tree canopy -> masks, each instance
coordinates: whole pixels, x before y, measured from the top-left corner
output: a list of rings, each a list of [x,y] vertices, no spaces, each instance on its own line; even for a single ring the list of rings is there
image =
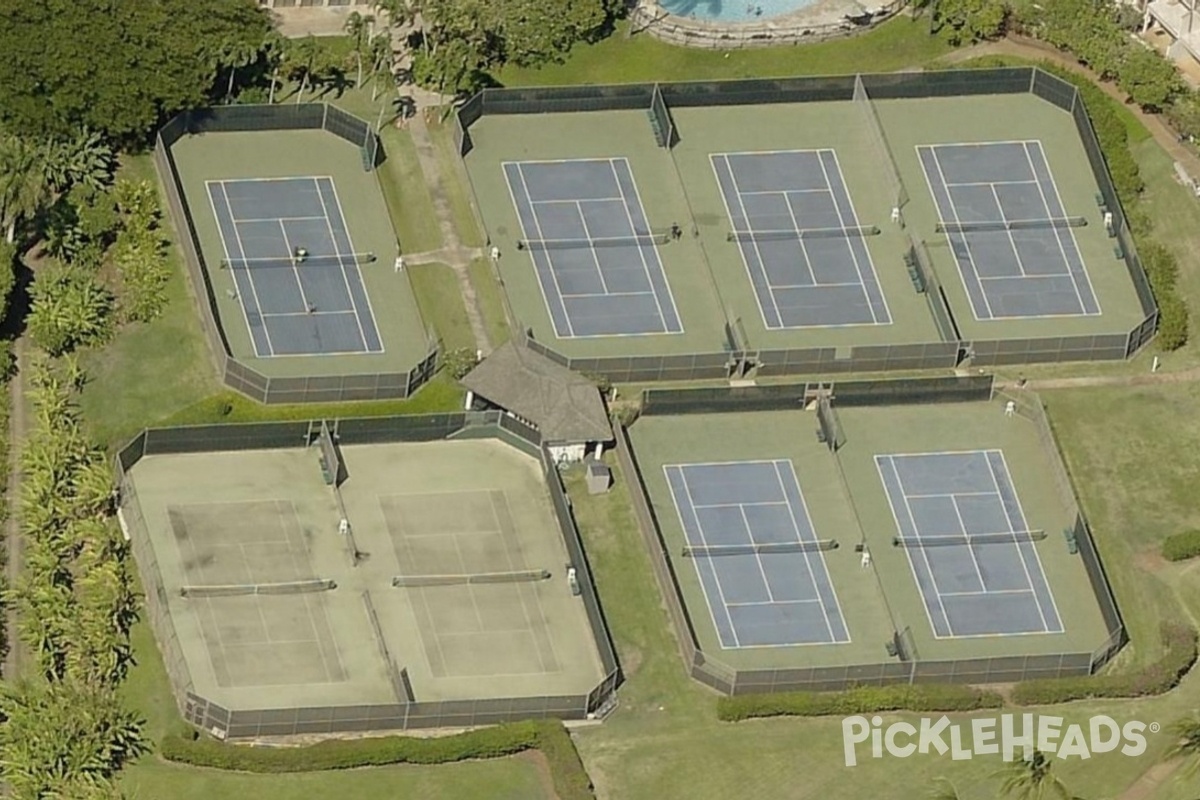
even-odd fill
[[[0,121],[15,134],[42,137],[73,137],[82,129],[96,130],[112,140],[128,143],[143,139],[162,117],[178,110],[203,104],[210,95],[219,69],[244,60],[247,49],[260,50],[272,26],[268,14],[245,0],[43,0],[0,0],[0,53]]]

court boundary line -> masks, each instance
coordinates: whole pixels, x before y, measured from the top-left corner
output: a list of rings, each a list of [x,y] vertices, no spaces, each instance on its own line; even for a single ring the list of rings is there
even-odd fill
[[[893,325],[894,321],[881,280],[875,267],[869,246],[864,239],[860,241],[867,260],[866,268],[869,272],[880,295],[885,321],[880,321],[870,301],[870,296],[862,270],[852,241],[847,236],[847,246],[853,257],[864,296],[872,313],[873,325]],[[842,188],[855,227],[860,227],[861,221],[855,207],[849,185],[846,181],[836,149],[828,148],[837,171],[838,180]],[[842,211],[837,202],[832,182],[823,159],[819,158],[834,205],[843,229],[847,229]]]
[[[829,572],[823,553],[819,552],[801,551],[813,581],[813,586],[817,593],[817,599],[820,603],[831,641],[826,644],[852,644],[852,639],[833,579]],[[786,464],[794,487],[800,500],[809,531],[814,537],[813,541],[821,541],[817,531],[793,463],[790,459],[774,459],[772,463],[781,492],[784,496],[797,540],[803,543],[802,530],[782,478],[780,464]],[[842,622],[841,626],[846,636],[845,640],[839,639],[834,633],[830,615],[830,610],[821,597],[810,556],[816,556],[835,605],[837,614]]]
[[[363,334],[365,352],[371,354],[384,354],[387,350],[383,335],[379,328],[378,321],[374,313],[371,293],[368,287],[363,270],[353,260],[354,249],[353,238],[347,216],[344,212],[336,182],[332,176],[320,176],[318,183],[318,194],[322,201],[323,208],[326,212],[326,219],[332,229],[332,221],[320,190],[319,180],[327,180],[350,248],[350,254],[340,254],[340,248],[334,236],[334,248],[339,250],[339,262],[347,258],[351,259],[350,267],[357,271],[361,287],[367,304],[367,309],[375,335],[380,343],[380,349],[376,351],[371,350],[365,336],[361,314],[358,310],[356,301],[350,288],[345,264],[342,265],[343,275],[352,304],[359,319],[359,327]]]
[[[678,331],[667,330],[669,326],[662,305],[650,276],[643,245],[639,245],[650,288],[656,300],[664,330],[658,334],[637,334],[641,335],[660,335],[664,334],[679,335],[685,333],[682,317],[679,313],[665,265],[656,245],[650,245],[659,273],[662,277],[673,314],[678,326]],[[627,157],[611,158],[613,165],[618,160],[624,164],[634,191],[637,207],[646,223],[647,231],[652,233],[647,207],[643,204],[635,175]],[[617,184],[626,212],[630,219],[631,229],[633,229],[632,212],[628,197],[618,179]],[[612,170],[616,176],[615,165]]]
[[[1053,586],[1040,557],[1037,546],[1030,548],[1033,552],[1040,573],[1044,582],[1055,615],[1062,630],[1056,631],[1047,630],[1048,633],[1066,633],[1066,628],[1054,597]],[[1003,450],[994,448],[992,452],[997,453],[1001,461],[1009,487],[1012,491],[1014,501],[1021,516],[1021,520],[1028,527],[1028,521],[1009,467]],[[993,481],[997,483],[998,494],[1000,495],[998,481],[989,459],[989,471],[992,472]],[[1008,516],[1007,509],[1005,509],[1006,519]],[[1038,600],[1039,609],[1041,610],[1041,604]],[[1023,556],[1022,561],[1026,563]]]
[[[333,257],[337,260],[338,266],[355,318],[364,352],[372,352],[367,339],[362,317],[352,291],[346,267],[346,258],[354,253],[352,240],[350,244],[350,254],[343,255],[341,251],[341,245],[334,233],[329,209],[325,201],[320,180],[314,178],[314,184],[324,212],[326,230],[328,231],[334,251]],[[342,212],[340,200],[337,200],[337,210],[347,237],[349,239],[348,225]],[[366,295],[365,285],[360,272],[359,281]],[[373,327],[379,328],[372,318]]]
[[[744,248],[745,242],[737,242],[740,256],[765,327],[768,332],[875,327],[896,324],[894,320],[868,246],[863,243],[871,273],[874,277],[887,318],[886,322],[880,322],[863,279],[863,273],[852,243],[845,237],[846,244],[858,282],[817,283],[803,236],[797,236],[813,284],[808,285],[800,284],[772,284],[757,239],[750,239],[779,325],[771,325],[754,282],[754,275]],[[743,197],[748,194],[774,194],[783,195],[796,232],[801,231],[788,195],[794,191],[800,193],[822,193],[828,195],[844,231],[847,228],[821,154],[831,152],[851,211],[858,222],[849,187],[841,171],[835,148],[817,148],[758,151],[734,151],[709,154],[709,159],[727,217],[734,230],[738,230],[728,198],[723,190],[717,165],[717,158],[723,158],[746,225],[750,225],[750,218],[745,209]],[[729,160],[729,156],[803,155],[816,154],[826,186],[818,189],[782,190],[743,192],[739,186],[735,172]],[[776,290],[796,289],[819,290],[857,285],[871,317],[871,322],[839,322],[820,324],[785,325],[780,311]],[[752,236],[755,230],[744,231]]]
[[[269,328],[267,324],[268,318],[280,316],[298,316],[303,312],[264,312],[253,279],[251,268],[247,267],[243,270],[250,278],[250,282],[264,333],[267,338],[271,353],[262,354],[253,339],[253,332],[249,325],[248,312],[244,303],[239,301],[250,334],[256,358],[285,359],[371,355],[379,355],[387,352],[371,307],[370,294],[360,270],[360,284],[366,297],[376,335],[380,342],[380,349],[376,350],[370,349],[362,330],[362,317],[347,283],[347,295],[351,304],[351,308],[339,311],[314,313],[338,314],[353,313],[360,330],[360,337],[364,348],[357,350],[325,350],[314,352],[284,353],[277,352],[270,340]],[[238,237],[240,246],[240,234],[237,230],[237,223],[246,221],[265,222],[278,221],[285,237],[285,246],[290,247],[283,222],[292,219],[317,220],[323,217],[293,217],[238,219],[233,213],[225,184],[231,183],[311,183],[321,204],[327,226],[331,230],[332,222],[320,188],[321,181],[327,182],[332,189],[344,229],[348,238],[350,237],[349,226],[343,213],[334,180],[330,175],[310,175],[269,178],[236,178],[207,180],[206,184],[217,183],[221,185],[235,233]],[[222,240],[222,245],[240,298],[242,296],[241,287],[237,285],[236,271],[232,264],[225,237],[221,233],[218,219],[218,231]],[[331,241],[336,252],[332,257],[337,259],[345,277],[344,255],[331,231]],[[298,275],[296,279],[303,299],[305,295]],[[246,261],[251,260],[246,257],[243,247],[241,260]],[[297,264],[293,261],[292,266],[293,270],[298,270]],[[213,199],[210,191],[210,204]],[[213,211],[216,218],[215,205]]]
[[[997,632],[973,634],[957,634],[946,616],[948,635],[939,635],[931,623],[931,630],[935,640],[989,638],[1003,638],[1019,636],[1064,635],[1067,631],[1053,595],[1051,583],[1042,563],[1036,545],[1032,548],[1047,591],[1054,606],[1054,611],[1059,621],[1060,630],[1050,630],[1045,622],[1044,611],[1038,598],[1023,550],[1020,546],[1021,542],[1010,542],[1017,550],[1026,576],[1027,588],[1019,590],[1006,590],[998,592],[960,593],[944,593],[938,588],[931,572],[931,580],[938,595],[938,605],[944,608],[942,597],[970,594],[982,595],[995,593],[1006,594],[1022,593],[1031,595],[1043,621],[1043,630],[1008,632]],[[997,491],[983,494],[998,497],[1004,509],[1003,497],[987,454],[995,452],[999,454],[1004,465],[1004,470],[1008,472],[1007,464],[1002,450],[994,448],[969,450],[937,451],[926,453],[904,453],[875,455],[877,464],[882,457],[893,461],[899,458],[917,458],[931,456],[959,456],[982,455],[989,468],[989,472]],[[1013,491],[1014,498],[1020,507],[1020,501],[1009,472],[1009,484]],[[1005,508],[1005,519],[1010,528],[1009,533],[1016,533],[1012,528],[1012,522]],[[897,483],[903,493],[904,488],[896,469]],[[916,582],[917,593],[924,599],[925,595],[920,590],[920,583]],[[889,502],[895,519],[896,511],[893,503]],[[914,548],[904,548],[908,557]],[[914,519],[914,530],[918,532],[917,539],[921,538]],[[1028,530],[1028,523],[1021,509],[1022,517]],[[928,604],[923,602],[926,607],[928,616]],[[885,493],[890,497],[885,485]],[[897,518],[897,525],[899,530],[899,522]]]
[[[736,644],[732,647],[723,642],[713,606],[713,598],[706,589],[700,568],[700,561],[712,562],[712,557],[693,559],[696,572],[719,646],[723,650],[777,649],[782,648],[829,646],[854,643],[836,592],[836,588],[821,553],[816,553],[825,569],[826,581],[837,605],[838,616],[842,619],[842,627],[846,633],[846,640],[840,640],[833,637],[828,608],[822,599],[815,579],[811,581],[815,595],[812,599],[798,600],[774,601],[773,605],[805,604],[815,602],[820,604],[830,639],[825,641],[815,641],[763,644],[741,644],[737,634],[737,628],[728,609],[751,604],[747,603],[729,603],[725,598],[715,567],[712,572],[720,597],[723,610]],[[699,506],[695,504],[686,475],[685,467],[717,467],[752,464],[770,466],[779,481],[778,463],[783,462],[788,464],[802,503],[806,503],[792,464],[788,459],[752,459],[736,461],[677,463],[661,465],[686,544],[696,544],[688,539],[684,512],[676,498],[670,479],[670,469],[676,469],[682,480],[691,512],[702,540],[699,544],[707,546],[707,539],[695,509],[708,506]],[[782,501],[772,501],[771,505],[787,505],[797,541],[805,541],[800,535],[800,527],[795,523],[794,508],[784,491]],[[811,577],[812,569],[809,552],[802,551]],[[755,554],[761,571],[761,554]],[[812,518],[808,517],[813,534],[817,534],[812,525]],[[747,532],[752,534],[747,525]],[[747,504],[736,504],[743,507]]]
[[[775,318],[778,324],[772,327],[759,293],[755,287],[753,271],[739,241],[739,255],[751,284],[751,289],[762,319],[767,330],[782,330],[782,316],[779,311],[776,298],[773,293],[757,241],[752,240],[756,259],[762,268],[762,274],[771,303],[775,310]],[[748,225],[749,221],[732,168],[729,162],[729,153],[709,153],[710,165],[719,189],[721,185],[720,175],[717,166],[717,158],[723,159],[735,192],[738,196],[743,216]],[[724,191],[719,191],[727,218],[732,222],[734,218],[728,199]]]
[[[567,331],[567,337],[563,336],[554,317],[553,309],[547,295],[546,287],[540,276],[538,268],[538,257],[531,252],[530,258],[534,265],[535,279],[551,324],[557,338],[571,338],[575,335],[571,318],[566,306],[556,274],[553,269],[551,260],[547,257],[545,269],[549,271],[561,309]],[[522,192],[528,203],[538,240],[543,238],[540,224],[524,174],[522,161],[507,161],[501,163],[501,168],[505,175],[508,190],[518,224],[523,234],[528,238],[528,232],[521,217],[521,206],[517,201],[514,187],[507,169],[509,165],[515,166],[516,172],[521,184]],[[546,163],[570,163],[568,160]]]
[[[883,475],[882,459],[886,459],[902,496],[905,490],[891,454],[875,454],[874,459],[894,523],[898,534],[903,535],[904,527],[899,520],[899,511],[891,495],[888,484]],[[921,588],[921,583],[910,547],[905,549],[905,557],[909,566],[915,589],[925,611],[932,635],[937,639],[938,631],[934,619],[934,612],[928,596]],[[937,607],[941,612],[941,616],[947,630],[952,631],[944,605],[941,601],[941,594],[927,554],[921,549],[921,556],[930,577],[930,581],[937,596]],[[906,503],[906,513],[919,541],[920,531]]]
[[[979,290],[988,316],[981,317],[976,303],[972,295],[963,267],[962,260],[954,254],[954,259],[958,274],[974,318],[978,322],[994,321],[995,317],[987,294],[979,280],[980,275],[968,237],[963,236],[960,240],[963,246],[971,272],[979,286]],[[956,223],[962,225],[957,208],[946,182],[945,175],[934,145],[916,145],[918,160],[922,165],[922,171],[939,220],[945,221],[938,195],[933,186],[932,178],[921,156],[922,149],[929,152],[937,169],[939,179],[945,191],[945,195]],[[953,250],[952,234],[945,234]]]
[[[1070,278],[1080,302],[1080,308],[1083,316],[1100,316],[1102,312],[1101,304],[1092,284],[1087,266],[1073,229],[1056,229],[1054,232]],[[1035,177],[1039,192],[1048,215],[1050,211],[1049,199],[1038,173],[1031,151],[1030,145],[1036,145],[1037,152],[1046,169],[1046,173],[1058,207],[1065,213],[1066,208],[1041,140],[1031,140],[1024,143],[1023,150],[1030,167],[1031,172]],[[1063,239],[1064,232],[1068,236],[1071,247],[1078,258],[1080,267],[1097,310],[1093,312],[1089,312],[1080,290],[1080,285],[1072,270]]]
[[[483,679],[491,677],[552,675],[564,672],[563,662],[554,645],[554,633],[540,598],[534,592],[533,597],[550,654],[559,669],[548,669],[541,647],[537,647],[537,635],[524,584],[517,583],[510,586],[499,584],[487,588],[512,588],[521,609],[525,627],[499,630],[485,626],[476,589],[485,588],[469,584],[461,587],[413,586],[405,590],[420,598],[420,606],[429,621],[431,631],[446,674],[439,676],[430,671],[433,680]],[[529,636],[541,671],[513,673],[482,673],[462,674],[452,671],[441,641],[443,637],[466,637],[489,633],[522,634]],[[500,521],[495,495],[500,493],[510,520],[512,515],[506,490],[494,487],[428,492],[411,492],[376,495],[376,501],[396,563],[396,574],[402,575],[408,572],[400,561],[383,501],[390,498],[413,498],[452,494],[461,495],[482,495],[491,514],[493,528],[489,530],[437,531],[426,533],[408,533],[401,524],[401,540],[406,554],[413,556],[411,539],[436,537],[443,540],[448,536],[453,542],[454,554],[463,574],[471,573],[458,540],[458,536],[497,536],[504,545],[505,559],[513,570],[525,569],[522,547],[512,541]],[[439,630],[430,603],[423,590],[440,588],[465,589],[479,628],[473,631],[445,632]],[[426,664],[431,667],[419,625],[416,638],[422,641],[422,649],[426,654]],[[409,607],[414,616],[418,613],[418,603],[410,600]]]
[[[707,560],[722,608],[723,614],[728,624],[730,633],[734,643],[732,648],[726,645],[719,626],[716,622],[715,612],[700,567],[701,559],[694,559],[694,568],[711,615],[718,642],[722,649],[739,649],[740,643],[736,626],[733,622],[720,580],[716,570],[711,563],[711,559]],[[672,467],[678,471],[688,502],[688,506],[695,523],[695,528],[701,539],[700,545],[708,546],[707,537],[696,513],[689,483],[683,465],[663,465],[663,467],[669,490],[671,490],[670,471]],[[679,516],[685,544],[688,540],[688,527],[683,517],[683,511],[672,490],[673,503]]]
[[[270,635],[271,627],[263,613],[262,595],[243,596],[234,598],[204,597],[190,599],[201,601],[212,622],[212,631],[225,662],[225,671],[233,677],[228,650],[239,646],[272,647],[281,644],[312,644],[319,657],[325,680],[298,683],[270,684],[259,683],[243,684],[237,683],[221,688],[234,689],[250,689],[269,686],[296,686],[341,684],[349,681],[349,674],[341,657],[340,648],[327,610],[323,604],[311,605],[309,601],[317,598],[302,594],[295,598],[287,598],[290,602],[297,598],[303,601],[306,613],[306,621],[313,638],[302,640],[273,640]],[[300,574],[307,572],[315,578],[318,573],[310,553],[302,547],[297,547],[293,532],[304,530],[294,499],[274,499],[269,501],[223,501],[215,503],[172,504],[164,507],[168,511],[176,507],[200,507],[214,505],[230,505],[240,502],[269,502],[277,507],[284,502],[289,512],[278,513],[279,529],[283,536],[283,540],[266,540],[240,541],[226,545],[209,542],[211,547],[237,547],[250,582],[257,582],[244,551],[247,545],[285,545],[288,560],[294,571]],[[220,630],[223,617],[214,606],[214,600],[237,599],[250,600],[267,639],[252,642],[227,644]],[[316,616],[318,612],[322,615],[331,638],[332,656],[344,679],[337,680],[330,664],[330,657],[319,634]],[[187,580],[182,565],[187,561],[180,549],[178,539],[173,537],[179,559],[176,570],[182,582]],[[192,557],[199,557],[198,547],[190,535],[186,543]],[[204,626],[201,622],[198,626],[199,637],[205,651],[210,651],[204,632]],[[217,669],[211,652],[207,652],[216,685],[222,686],[216,678]],[[173,615],[179,607],[171,608],[169,603],[168,612]],[[210,580],[202,574],[205,568],[201,567],[202,579]]]
[[[266,354],[260,352],[249,318],[249,311],[242,299],[242,291],[232,266],[233,260],[229,252],[229,245],[221,229],[220,217],[216,209],[215,197],[210,186],[214,184],[219,186],[235,235],[238,235],[235,219],[224,184],[224,180],[206,180],[206,188],[218,233],[226,259],[230,264],[231,277],[238,295],[238,304],[243,313],[243,317],[255,356],[261,358],[274,357],[274,351],[262,312],[262,307],[249,269],[245,270],[250,283],[250,287],[267,346],[270,352]],[[245,259],[244,250],[241,257]]]
[[[1024,265],[1013,242],[1012,231],[1008,231],[1010,242],[1022,275],[1016,276],[982,276],[976,267],[967,236],[963,235],[961,240],[966,248],[971,262],[972,270],[978,280],[990,317],[979,317],[960,267],[958,271],[974,317],[977,322],[1070,319],[1101,316],[1103,311],[1099,296],[1095,291],[1085,259],[1073,232],[1068,231],[1070,238],[1097,309],[1097,312],[1088,312],[1081,296],[1078,282],[1070,268],[1070,261],[1064,252],[1060,229],[1054,229],[1055,236],[1066,272],[1053,275],[1027,275],[1024,271]],[[1049,219],[1053,219],[1045,191],[1029,152],[1029,145],[1036,145],[1044,163],[1059,207],[1066,212],[1058,187],[1040,139],[1025,139],[1021,140],[1003,140],[984,142],[941,142],[933,144],[915,145],[918,152],[923,149],[931,151],[937,164],[942,184],[953,207],[957,221],[957,208],[949,192],[950,186],[971,186],[1025,184],[1036,184],[1042,197],[1043,205]],[[1015,278],[1044,279],[1069,279],[1079,301],[1079,313],[995,315],[983,281],[1010,280]],[[936,153],[939,148],[984,148],[993,145],[1020,145],[1034,179],[1026,181],[979,181],[951,183],[946,180]],[[927,169],[923,170],[938,216],[942,217]],[[955,257],[956,266],[962,264],[959,258]],[[1003,207],[996,203],[1003,213]],[[943,234],[949,239],[951,234]]]

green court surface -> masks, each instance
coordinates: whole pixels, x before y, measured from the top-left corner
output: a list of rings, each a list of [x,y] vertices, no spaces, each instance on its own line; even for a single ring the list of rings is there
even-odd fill
[[[641,417],[630,429],[633,447],[700,645],[708,657],[735,669],[842,666],[894,661],[885,650],[895,631],[910,627],[921,661],[1091,652],[1105,641],[1107,632],[1082,562],[1068,551],[1061,529],[1073,521],[1056,494],[1051,464],[1032,423],[1021,417],[1006,418],[1002,402],[844,408],[837,411],[846,439],[836,459],[816,437],[816,414],[807,410]],[[685,537],[663,468],[667,465],[767,460],[790,460],[817,537],[838,540],[839,548],[822,553],[850,635],[850,643],[722,649],[694,561],[678,556]],[[906,555],[909,551],[892,545],[898,529],[873,458],[878,454],[942,453],[993,449],[1002,451],[1029,527],[1049,534],[1035,545],[1062,622],[1064,633],[936,638]],[[864,542],[872,556],[871,568],[864,567],[854,545]]]
[[[938,342],[940,336],[925,297],[914,289],[903,258],[913,241],[925,242],[964,341],[1127,332],[1142,320],[1141,308],[1123,261],[1116,258],[1095,200],[1098,189],[1071,115],[1029,94],[877,101],[876,106],[909,199],[903,209],[903,226],[890,221],[895,199],[889,187],[887,158],[875,147],[863,107],[850,101],[675,108],[671,110],[679,141],[670,151],[656,146],[646,111],[623,111],[485,115],[470,126],[472,148],[465,161],[490,238],[501,249],[500,272],[515,316],[539,341],[570,357],[716,352],[726,348],[725,321],[740,321],[752,349],[775,349]],[[507,161],[564,160],[611,157],[627,158],[652,231],[664,231],[677,221],[684,231],[683,239],[657,247],[685,332],[674,335],[628,335],[575,339],[557,338],[529,254],[515,248],[522,232],[501,164]],[[935,233],[936,210],[915,149],[919,144],[1040,140],[1068,216],[1086,216],[1088,226],[1072,229],[1103,313],[1094,316],[976,320],[944,234]],[[810,150],[834,150],[860,226],[879,226],[881,234],[864,238],[891,316],[891,324],[767,329],[737,243],[726,241],[732,224],[709,156],[717,153]]]
[[[395,272],[393,265],[399,249],[376,173],[363,171],[360,149],[324,131],[211,132],[181,137],[172,148],[213,290],[219,319],[234,357],[267,377],[286,377],[406,372],[428,353],[430,344],[406,272]],[[232,272],[218,268],[225,256],[216,218],[206,190],[206,181],[327,176],[332,178],[355,253],[375,253],[376,261],[358,266],[384,347],[382,353],[256,357],[240,300],[236,296]]]
[[[393,704],[397,692],[382,653],[386,650],[398,668],[406,669],[416,702],[587,694],[604,674],[582,603],[572,595],[562,567],[568,560],[538,461],[496,440],[346,446],[343,451],[348,476],[341,487],[352,537],[339,532],[340,512],[331,489],[323,483],[316,448],[147,456],[131,470],[162,577],[162,591],[193,685],[190,691],[233,711]],[[393,585],[397,576],[510,572],[545,569],[550,577],[534,581],[413,587]],[[217,596],[199,587],[305,582],[314,592]],[[353,547],[363,556],[352,566]]]

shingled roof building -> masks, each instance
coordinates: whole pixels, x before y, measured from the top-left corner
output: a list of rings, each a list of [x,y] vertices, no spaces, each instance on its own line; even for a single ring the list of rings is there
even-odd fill
[[[536,427],[540,431],[557,461],[580,461],[594,446],[596,457],[600,455],[604,444],[613,439],[612,428],[599,390],[591,381],[543,356],[511,342],[497,349],[461,380],[468,390],[467,409],[499,408]]]

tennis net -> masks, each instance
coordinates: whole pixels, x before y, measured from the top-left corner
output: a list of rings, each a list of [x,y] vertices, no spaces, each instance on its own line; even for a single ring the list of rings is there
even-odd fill
[[[961,233],[995,231],[1052,229],[1060,229],[1082,227],[1087,225],[1086,217],[1071,217],[1013,220],[1006,220],[971,222],[938,222],[935,229],[939,233]]]
[[[852,226],[846,227],[780,230],[749,231],[737,230],[729,232],[726,237],[727,241],[735,242],[779,241],[798,240],[824,238],[848,238],[863,237],[879,235],[881,231],[878,226]]]
[[[543,251],[565,249],[577,249],[615,247],[637,247],[668,244],[672,235],[668,232],[619,237],[606,237],[590,239],[544,239],[536,240],[522,239],[517,241],[517,250]]]
[[[328,591],[338,587],[333,579],[312,579],[299,581],[250,584],[224,584],[183,586],[180,590],[181,597],[202,598],[260,595],[277,595],[300,594]]]
[[[685,545],[681,551],[681,556],[687,558],[714,557],[740,555],[762,555],[826,551],[836,549],[839,545],[835,539],[821,539],[786,542],[771,542],[730,545]]]
[[[266,258],[223,258],[220,262],[220,269],[235,269],[254,270],[276,268],[296,269],[301,267],[310,268],[336,268],[351,265],[360,265],[374,262],[378,259],[375,253],[365,252],[335,255],[323,255],[293,256]]]
[[[551,571],[544,569],[500,572],[478,573],[407,575],[397,575],[392,578],[392,586],[400,588],[412,587],[490,584],[504,583],[533,582],[547,580],[551,577]]]
[[[981,544],[1012,544],[1041,541],[1047,537],[1044,530],[1029,531],[967,535],[950,535],[918,537],[898,537],[893,539],[893,545],[897,547],[915,549],[944,546],[963,546]]]
[[[882,178],[887,183],[889,196],[894,199],[893,205],[897,208],[901,208],[907,203],[908,195],[892,150],[885,134],[875,106],[863,84],[861,75],[856,75],[852,101],[858,108],[865,124]]]

